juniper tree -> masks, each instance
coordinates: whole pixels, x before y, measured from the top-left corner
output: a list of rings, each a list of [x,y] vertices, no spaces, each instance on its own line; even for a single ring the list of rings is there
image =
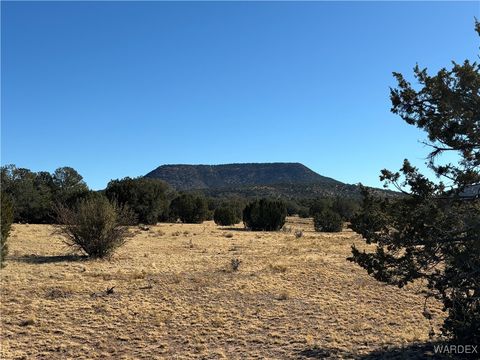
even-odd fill
[[[207,219],[208,213],[208,205],[207,201],[205,197],[201,195],[189,194],[183,194],[173,199],[170,205],[170,211],[171,217],[175,220],[179,218],[183,223],[201,223]]]
[[[108,183],[105,194],[110,201],[115,201],[122,205],[127,205],[136,215],[139,222],[147,224],[155,224],[160,220],[166,220],[168,213],[170,190],[167,184],[161,180],[146,178],[131,178],[127,177],[119,180],[113,180]]]
[[[253,201],[246,206],[243,212],[243,220],[245,228],[256,231],[276,231],[281,229],[285,223],[287,212],[286,206],[284,202],[279,200],[271,200],[263,198],[263,199]]]
[[[441,300],[447,313],[442,330],[444,336],[457,343],[466,344],[478,344],[480,340],[480,200],[477,193],[480,185],[480,66],[477,62],[464,61],[461,65],[454,62],[450,69],[444,68],[432,75],[417,65],[414,69],[414,76],[420,86],[414,86],[398,73],[393,73],[399,85],[391,90],[392,112],[399,115],[404,121],[425,131],[429,138],[425,143],[431,148],[427,164],[439,178],[434,181],[428,178],[406,160],[398,173],[383,169],[380,177],[387,185],[392,185],[405,195],[393,204],[387,199],[368,198],[363,213],[356,217],[351,225],[353,229],[363,235],[367,243],[376,245],[375,252],[363,252],[354,247],[351,260],[363,267],[378,280],[397,285],[401,287],[417,279],[425,279],[430,290],[429,294]],[[458,161],[443,163],[440,156],[445,153],[454,153]],[[480,25],[476,21],[476,29],[480,36]]]

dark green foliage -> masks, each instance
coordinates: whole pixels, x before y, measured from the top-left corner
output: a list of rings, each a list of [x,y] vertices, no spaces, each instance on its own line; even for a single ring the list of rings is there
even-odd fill
[[[242,210],[236,204],[230,203],[226,203],[215,209],[214,214],[214,220],[217,225],[225,226],[232,225],[239,223],[242,219]]]
[[[284,225],[287,213],[287,210],[284,202],[277,200],[271,200],[263,198],[265,199],[256,200],[248,204],[243,211],[243,221],[246,228],[255,231],[276,231],[281,229]]]
[[[355,215],[359,212],[360,208],[360,201],[352,198],[337,197],[332,201],[331,210],[340,215],[344,221],[351,221]]]
[[[287,214],[288,216],[292,216],[298,214],[299,212],[300,207],[295,201],[291,200],[286,200],[285,203],[287,210]]]
[[[310,216],[315,217],[315,215],[324,212],[333,212],[341,216],[344,221],[350,221],[355,215],[358,211],[360,206],[360,202],[354,198],[348,197],[342,197],[338,196],[334,198],[320,198],[310,201],[309,208],[309,212]]]
[[[43,223],[51,221],[51,212],[53,201],[53,185],[50,174],[46,173],[39,173],[39,176],[27,169],[17,168],[13,165],[9,165],[1,168],[2,191],[9,195],[13,203],[14,209],[14,222]]]
[[[421,89],[415,89],[398,73],[394,74],[398,82],[398,87],[391,90],[392,111],[402,117],[404,121],[427,132],[432,151],[429,155],[429,166],[439,178],[447,179],[449,186],[429,180],[406,160],[399,172],[382,171],[381,179],[404,193],[404,197],[397,199],[394,205],[386,199],[366,197],[363,208],[364,214],[357,217],[352,225],[369,243],[376,244],[375,252],[363,252],[354,247],[351,259],[363,267],[378,280],[397,285],[401,287],[417,279],[424,279],[428,284],[430,294],[443,302],[447,315],[443,325],[443,334],[457,344],[479,345],[480,339],[480,201],[478,196],[464,196],[465,191],[480,184],[480,64],[465,61],[462,65],[454,63],[451,70],[442,69],[432,77],[418,67],[413,70]],[[455,153],[460,160],[456,163],[439,163],[439,156],[444,152]],[[480,34],[480,26],[477,22],[477,30]]]
[[[170,205],[170,214],[173,219],[180,219],[184,223],[201,223],[207,219],[208,215],[208,205],[207,201],[204,196],[199,195],[191,194],[183,194],[173,199]]]
[[[363,200],[361,209],[351,220],[350,226],[354,231],[359,233],[368,232],[374,233],[380,231],[386,223],[385,215],[389,209],[395,208],[390,205],[390,199],[385,198],[381,199],[372,195],[367,189],[362,187]]]
[[[13,220],[13,207],[11,202],[6,194],[2,194],[0,199],[1,205],[1,211],[0,215],[1,221],[1,227],[0,250],[0,268],[5,267],[5,258],[8,253],[8,247],[7,240],[9,236],[10,231]]]
[[[169,196],[169,188],[167,184],[160,180],[143,178],[130,178],[128,177],[120,180],[113,180],[108,183],[105,194],[110,201],[115,201],[122,205],[127,205],[136,215],[139,222],[146,224],[155,224],[161,220],[166,220],[168,216]]]
[[[308,218],[310,215],[309,208],[302,206],[300,208],[299,206],[298,214],[300,218]]]
[[[74,169],[70,167],[62,167],[55,170],[55,171],[51,176],[51,181],[48,173],[45,173],[45,180],[54,183],[52,188],[53,192],[54,202],[66,205],[67,206],[73,206],[76,202],[85,197],[88,191],[88,188],[83,180],[83,177]]]
[[[124,244],[129,235],[127,226],[135,222],[135,215],[125,207],[110,203],[106,197],[99,195],[80,200],[74,208],[69,208],[61,204],[57,206],[56,211],[59,225],[58,232],[65,237],[65,243],[70,246],[86,253],[89,257],[96,258],[102,258],[110,256],[116,249]]]
[[[315,214],[314,219],[314,225],[315,231],[322,232],[341,232],[343,227],[343,221],[341,216],[337,213],[329,209],[326,209],[319,213]]]
[[[331,209],[332,204],[333,200],[330,198],[318,198],[311,201],[309,207],[309,214],[312,218],[313,217],[317,214],[323,212],[323,211]]]
[[[72,205],[87,193],[88,189],[81,177],[74,169],[66,167],[57,169],[53,175],[47,172],[32,172],[28,169],[18,168],[13,165],[8,165],[1,168],[1,181],[2,191],[9,195],[12,200],[14,208],[14,222],[41,223],[51,223],[55,218],[53,215],[53,208],[54,204],[59,203],[66,205]]]

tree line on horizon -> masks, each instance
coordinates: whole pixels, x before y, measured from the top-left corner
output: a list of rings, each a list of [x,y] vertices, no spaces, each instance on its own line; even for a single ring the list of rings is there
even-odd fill
[[[60,167],[52,173],[44,171],[34,172],[25,168],[18,168],[14,165],[1,166],[1,180],[2,198],[11,203],[13,208],[13,221],[19,223],[53,224],[57,222],[56,210],[58,206],[74,207],[84,199],[95,196],[106,196],[109,201],[128,206],[135,214],[136,222],[144,224],[154,224],[158,222],[173,222],[178,220],[189,223],[195,223],[214,219],[215,210],[220,220],[220,214],[232,210],[231,218],[237,223],[242,220],[241,214],[246,205],[255,198],[248,198],[236,196],[222,197],[209,197],[200,192],[177,192],[162,180],[142,177],[111,180],[105,189],[98,191],[90,190],[80,174],[72,167]],[[297,215],[305,218],[314,216],[329,209],[339,214],[345,221],[349,221],[360,207],[360,201],[354,197],[331,197],[304,199],[279,199],[284,203],[288,216]],[[218,222],[227,223],[226,218]]]

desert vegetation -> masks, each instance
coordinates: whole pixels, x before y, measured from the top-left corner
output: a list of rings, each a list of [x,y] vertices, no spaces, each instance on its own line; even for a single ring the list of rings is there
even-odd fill
[[[285,203],[277,200],[262,199],[256,200],[248,204],[243,211],[243,221],[246,228],[251,230],[262,231],[273,231],[280,230],[285,223],[287,212]]]
[[[62,204],[66,206],[72,206],[80,199],[84,197],[88,194],[89,190],[82,177],[76,170],[70,167],[65,167],[59,168],[51,174],[45,171],[37,172],[33,172],[28,169],[22,168],[18,168],[14,165],[9,165],[1,167],[1,186],[3,194],[7,196],[11,199],[14,211],[14,222],[41,223],[55,223],[54,204]]]
[[[208,203],[205,197],[201,195],[191,194],[182,194],[177,197],[173,199],[170,205],[170,215],[173,221],[179,219],[184,223],[201,223],[206,220],[209,214],[208,211]]]
[[[232,203],[225,203],[217,207],[214,211],[214,222],[219,225],[224,226],[233,225],[239,223],[242,219],[242,208],[237,205],[238,204]]]
[[[314,217],[314,227],[316,231],[323,232],[340,232],[343,227],[343,221],[342,216],[330,209],[327,209],[322,211],[315,214]]]
[[[79,250],[92,258],[104,258],[112,255],[115,250],[124,244],[129,234],[127,227],[135,222],[135,215],[129,208],[124,205],[119,206],[116,202],[111,203],[107,198],[101,195],[96,195],[82,200],[72,209],[66,207],[62,205],[58,205],[56,210],[58,223],[57,232],[63,236],[65,244],[74,249]]]
[[[108,183],[105,194],[109,200],[118,203],[119,205],[126,206],[135,213],[137,219],[140,223],[147,224],[154,224],[158,222],[167,220],[169,216],[169,205],[173,193],[167,184],[161,180],[144,178],[125,178],[120,180],[113,180]]]
[[[431,329],[438,332],[444,315],[439,302],[432,300],[429,304],[432,320],[422,317],[424,286],[416,283],[400,289],[377,282],[358,266],[346,260],[351,253],[351,243],[363,248],[360,236],[347,229],[335,234],[314,232],[312,219],[290,217],[285,220],[291,232],[267,232],[243,231],[243,224],[237,224],[227,232],[209,220],[202,224],[160,223],[144,231],[135,226],[129,227],[130,239],[107,260],[89,260],[69,252],[64,243],[65,237],[55,232],[55,227],[50,225],[14,224],[9,240],[10,252],[7,258],[8,266],[1,270],[2,334],[1,359],[25,358],[78,359],[123,358],[166,359],[216,358],[243,359],[247,353],[249,358],[307,359],[317,356],[349,359],[375,356],[376,352],[393,356],[402,352],[420,357],[432,349],[410,348],[410,344],[426,342]],[[304,235],[297,238],[296,231]]]

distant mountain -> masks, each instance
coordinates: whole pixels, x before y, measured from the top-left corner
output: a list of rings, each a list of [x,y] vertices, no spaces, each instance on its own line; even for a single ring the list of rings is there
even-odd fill
[[[164,180],[177,190],[224,188],[240,187],[252,185],[287,184],[307,184],[311,183],[342,184],[341,182],[318,174],[300,163],[245,163],[241,164],[207,165],[165,165],[161,166],[147,174],[146,177]]]
[[[210,196],[219,197],[237,196],[248,197],[264,196],[290,198],[305,198],[340,195],[345,196],[360,196],[359,186],[346,184],[332,178],[322,176],[300,163],[242,163],[240,164],[206,165],[162,165],[145,175],[146,177],[160,179],[166,182],[178,191],[200,190]]]

